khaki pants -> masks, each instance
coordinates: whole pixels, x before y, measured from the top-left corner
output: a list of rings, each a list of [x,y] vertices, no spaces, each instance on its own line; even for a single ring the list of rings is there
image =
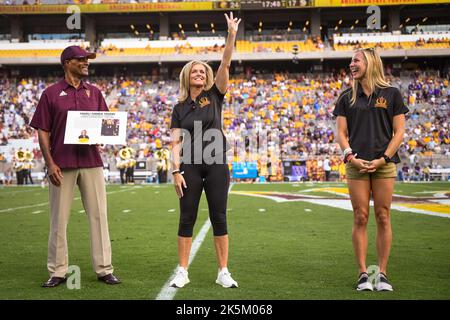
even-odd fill
[[[99,167],[93,168],[69,169],[62,170],[63,180],[61,185],[58,188],[51,183],[49,187],[51,216],[50,231],[48,247],[48,256],[47,267],[51,277],[65,277],[68,269],[68,255],[66,231],[74,195],[75,185],[78,185],[81,195],[83,205],[89,219],[91,246],[92,261],[94,270],[98,277],[104,276],[113,272],[113,267],[111,263],[111,246],[108,229],[107,214],[106,192],[103,173],[103,168]]]

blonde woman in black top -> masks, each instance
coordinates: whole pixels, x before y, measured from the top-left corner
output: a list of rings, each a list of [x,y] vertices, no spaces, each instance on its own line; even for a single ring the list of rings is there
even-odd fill
[[[219,269],[216,283],[226,288],[234,288],[238,286],[228,270],[228,236],[226,216],[227,199],[230,180],[229,170],[226,161],[226,141],[222,129],[222,103],[228,86],[231,58],[240,19],[234,18],[232,12],[229,17],[225,14],[228,27],[228,35],[221,63],[214,80],[212,68],[206,63],[199,61],[192,61],[186,64],[180,74],[180,92],[179,103],[174,107],[171,124],[172,154],[172,165],[175,189],[180,201],[180,218],[178,234],[178,245],[179,267],[174,279],[170,282],[171,286],[180,288],[190,282],[187,271],[192,241],[193,228],[197,217],[198,207],[201,195],[204,189],[207,199],[210,218],[213,230],[217,261]]]
[[[333,113],[337,118],[337,136],[339,144],[344,153],[349,192],[354,212],[354,219],[352,236],[355,255],[359,270],[359,274],[357,286],[358,291],[374,289],[369,280],[366,267],[366,259],[368,242],[367,237],[367,225],[369,214],[369,205],[371,194],[373,198],[377,230],[376,242],[379,272],[376,277],[375,290],[382,291],[392,291],[393,289],[387,278],[387,267],[392,239],[390,216],[390,210],[396,174],[396,163],[400,162],[397,151],[402,142],[405,131],[405,113],[409,112],[404,104],[401,93],[385,81],[382,60],[374,48],[356,50],[350,63],[350,68],[353,79],[353,86],[342,93],[338,99]]]

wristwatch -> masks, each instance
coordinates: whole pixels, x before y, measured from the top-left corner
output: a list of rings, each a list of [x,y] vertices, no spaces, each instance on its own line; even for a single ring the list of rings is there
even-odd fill
[[[391,158],[390,158],[385,154],[383,154],[383,157],[386,163],[386,164],[391,162]]]

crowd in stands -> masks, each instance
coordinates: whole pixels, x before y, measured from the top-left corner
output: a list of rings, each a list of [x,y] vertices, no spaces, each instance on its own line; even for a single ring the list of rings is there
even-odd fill
[[[224,102],[223,124],[229,141],[241,142],[245,137],[261,131],[275,134],[280,141],[269,145],[269,152],[278,153],[282,160],[305,160],[309,180],[325,180],[324,157],[329,156],[329,164],[336,176],[344,177],[342,160],[335,136],[335,120],[332,115],[335,101],[341,92],[352,82],[344,70],[333,75],[315,74],[282,74],[259,76],[239,76],[232,78]],[[400,150],[400,155],[409,165],[402,177],[427,179],[422,170],[416,176],[414,172],[417,162],[421,170],[435,167],[434,159],[450,157],[450,135],[448,125],[450,109],[450,88],[448,79],[418,72],[408,77],[390,78],[391,83],[401,89],[405,102],[410,109],[404,143]],[[158,81],[150,77],[89,78],[90,82],[98,86],[107,99],[111,110],[128,111],[127,143],[136,150],[136,157],[142,159],[153,158],[157,149],[169,147],[170,136],[169,131],[171,112],[177,102],[178,82],[170,80]],[[20,79],[2,78],[0,82],[0,140],[2,145],[7,145],[10,139],[34,139],[37,143],[37,134],[28,124],[43,90],[58,78],[36,78]],[[107,146],[103,155],[106,162],[113,163],[120,147]],[[240,159],[238,154],[232,155],[234,161],[260,161],[259,153],[246,154],[246,159]],[[42,154],[36,148],[33,152],[35,161],[42,161]],[[2,154],[0,158],[12,162],[12,155]]]
[[[450,44],[450,39],[446,37],[441,37],[443,38],[431,38],[427,40],[426,40],[423,38],[418,39],[416,42],[416,46],[421,47],[425,46],[428,44],[439,44],[443,43],[446,44]]]
[[[282,30],[275,28],[272,30],[268,30],[264,32],[260,32],[256,29],[257,30],[250,30],[246,31],[246,38],[251,41],[260,42],[267,42],[290,41],[303,41],[309,38],[309,34],[298,30],[291,30],[287,33],[286,30]]]
[[[212,46],[206,47],[193,47],[188,43],[184,45],[175,46],[175,53],[180,54],[192,53],[193,52],[197,54],[201,54],[218,53],[223,52],[225,48],[225,44],[224,44],[220,46],[216,44]]]
[[[450,89],[448,79],[440,79],[434,76],[426,76],[418,75],[414,81],[409,82],[406,88],[407,96],[407,102],[410,109],[409,122],[405,139],[406,143],[402,147],[406,152],[415,154],[421,156],[431,157],[435,154],[439,154],[447,156],[450,155],[448,146],[450,141],[448,122],[450,99]]]

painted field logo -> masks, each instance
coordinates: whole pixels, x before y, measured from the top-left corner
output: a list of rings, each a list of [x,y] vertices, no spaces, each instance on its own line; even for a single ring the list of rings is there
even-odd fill
[[[295,193],[287,192],[265,191],[233,191],[232,194],[270,199],[278,203],[287,202],[292,202],[301,201],[343,209],[352,210],[352,208],[347,188],[335,187],[316,187],[314,188],[301,190]],[[450,218],[450,192],[443,190],[441,191],[433,191],[433,196],[419,197],[421,196],[409,196],[393,194],[392,210],[411,212],[428,215]],[[310,195],[309,192],[313,192],[316,194]],[[325,193],[319,196],[318,193]]]

